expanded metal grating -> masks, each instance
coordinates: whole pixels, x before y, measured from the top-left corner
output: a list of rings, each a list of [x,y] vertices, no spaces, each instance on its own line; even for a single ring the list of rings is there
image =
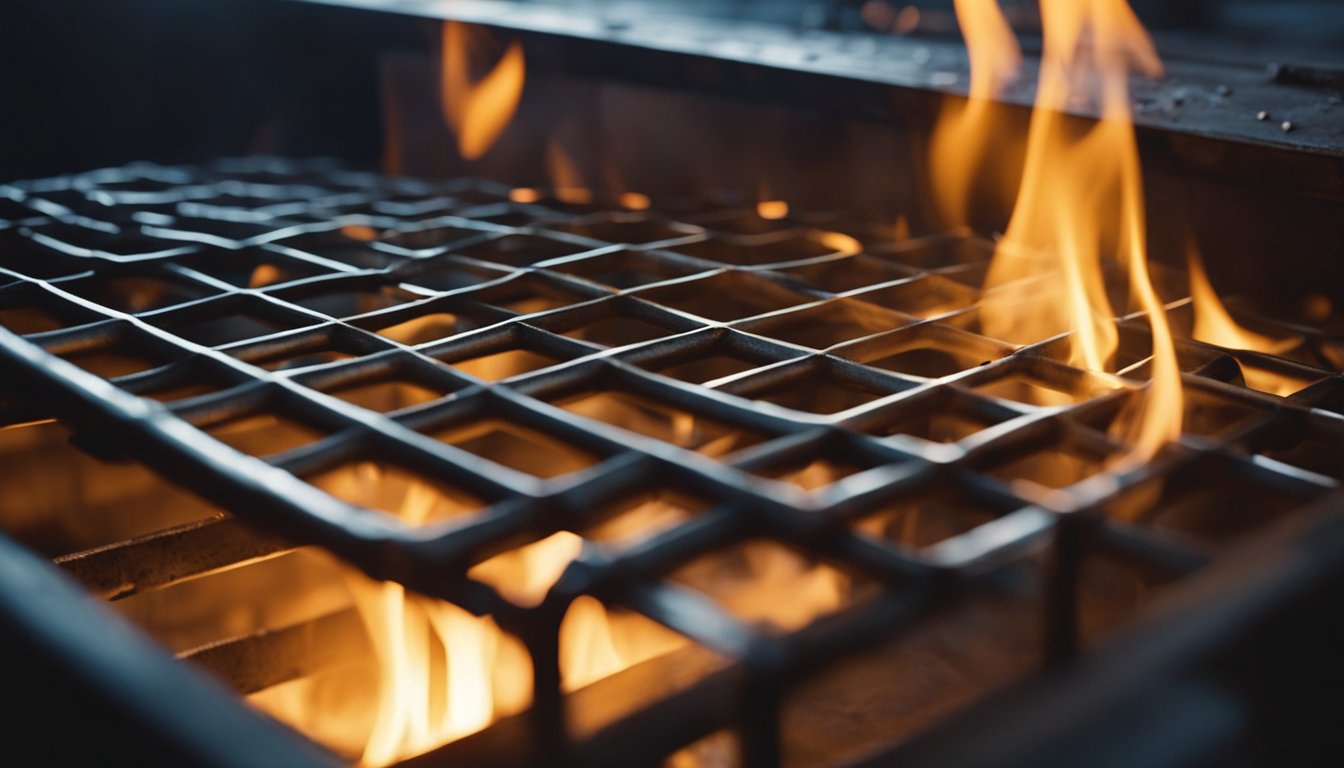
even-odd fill
[[[798,745],[786,718],[790,701],[822,670],[915,632],[951,606],[1026,594],[1014,607],[1045,629],[1028,642],[1029,666],[1061,660],[1134,613],[1142,600],[1096,580],[1098,560],[1140,595],[1200,569],[1231,544],[1325,498],[1344,477],[1344,346],[1311,328],[1262,323],[1261,331],[1302,340],[1284,358],[1177,340],[1187,393],[1186,436],[1151,463],[1118,475],[1101,471],[1123,448],[1107,430],[1146,376],[1145,323],[1121,319],[1120,379],[1069,367],[1061,338],[1021,346],[981,336],[976,306],[993,244],[962,233],[894,242],[891,224],[855,223],[833,214],[766,220],[732,199],[662,203],[647,211],[477,181],[423,181],[349,172],[327,162],[227,161],[208,169],[138,165],[0,187],[0,353],[8,370],[4,424],[56,417],[74,428],[79,446],[102,457],[136,459],[234,513],[248,525],[215,518],[59,560],[102,595],[120,597],[301,544],[317,544],[369,574],[493,617],[526,645],[535,669],[533,710],[430,755],[506,762],[565,748],[582,764],[645,764],[730,727],[750,764],[773,765]],[[559,676],[556,633],[566,608],[582,594],[647,617],[730,662],[677,691],[578,735],[567,731]],[[753,620],[673,574],[705,556],[763,540],[846,574],[846,606],[796,631]],[[581,534],[640,499],[662,496],[686,512],[676,523],[627,548],[590,542],[540,606],[522,606],[466,571],[478,562],[566,529]],[[418,527],[323,491],[333,471],[372,464],[439,489],[454,514]],[[1158,271],[1176,328],[1191,326],[1182,277]],[[229,427],[264,415],[276,425],[257,440],[237,440]],[[254,667],[243,691],[285,679]]]

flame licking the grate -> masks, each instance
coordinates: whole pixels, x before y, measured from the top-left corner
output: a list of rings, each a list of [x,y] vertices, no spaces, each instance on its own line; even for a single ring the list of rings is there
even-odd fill
[[[1124,0],[1043,0],[1041,6],[1044,41],[1036,100],[1026,140],[1026,157],[1014,210],[988,274],[980,321],[986,335],[1024,345],[1069,332],[1071,364],[1101,372],[1112,367],[1118,336],[1106,285],[1107,263],[1114,262],[1127,277],[1132,304],[1146,315],[1152,330],[1151,382],[1135,406],[1123,414],[1112,431],[1134,447],[1125,459],[1143,462],[1179,435],[1182,415],[1180,375],[1166,314],[1148,274],[1141,171],[1129,102],[1128,79],[1131,72],[1158,77],[1163,69],[1145,30]],[[982,143],[989,126],[976,104],[985,102],[1015,68],[1016,48],[1008,43],[1006,27],[994,3],[965,1],[956,4],[972,55],[972,101],[942,129],[934,158],[940,181],[945,173],[950,185],[942,195],[943,206],[964,216],[968,169],[958,155],[941,148],[955,136]],[[1082,129],[1064,111],[1082,104],[1094,105],[1101,119]]]

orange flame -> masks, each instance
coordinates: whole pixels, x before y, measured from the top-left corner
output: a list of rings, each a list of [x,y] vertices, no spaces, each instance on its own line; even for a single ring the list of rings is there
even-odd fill
[[[558,141],[553,139],[547,142],[546,160],[549,177],[555,198],[570,205],[586,205],[591,203],[593,199],[592,191],[587,187],[577,165]]]
[[[470,59],[480,51],[479,35],[465,25],[450,21],[443,24],[442,33],[441,107],[445,121],[457,136],[459,152],[464,159],[473,160],[482,156],[491,148],[512,118],[519,104],[525,80],[525,62],[523,48],[519,42],[511,43],[493,68],[478,81],[473,82],[470,71]]]
[[[1194,313],[1193,335],[1195,339],[1226,348],[1250,350],[1273,354],[1281,354],[1298,345],[1302,339],[1298,337],[1276,339],[1250,331],[1240,326],[1232,317],[1219,298],[1208,277],[1198,250],[1192,244],[1187,253],[1190,290]]]
[[[1128,458],[1139,460],[1151,457],[1167,442],[1179,436],[1182,415],[1180,376],[1165,310],[1148,276],[1141,170],[1129,106],[1128,75],[1135,70],[1149,76],[1160,76],[1162,67],[1150,39],[1125,0],[1042,0],[1044,46],[1037,95],[1027,137],[1027,155],[1018,197],[1006,234],[996,250],[981,308],[981,324],[988,335],[1016,343],[1030,343],[1070,331],[1070,363],[1096,371],[1107,370],[1119,341],[1106,291],[1102,254],[1114,253],[1127,273],[1131,294],[1153,328],[1152,380],[1137,408],[1123,415],[1114,429],[1135,447]],[[1001,80],[1005,62],[1012,58],[1003,53],[1004,35],[996,8],[992,12],[988,2],[974,8],[978,13],[963,13],[973,65],[973,93],[987,97]],[[949,163],[947,176],[954,181],[943,205],[964,215],[966,171],[945,154],[934,161]],[[1081,101],[1096,103],[1101,120],[1082,133],[1071,123],[1064,110]],[[958,3],[958,11],[971,11],[970,3]]]
[[[992,115],[993,97],[1017,75],[1021,62],[1021,51],[1010,28],[995,0],[955,0],[957,18],[967,43],[971,72],[967,101],[947,101],[935,127],[930,147],[932,165],[939,176],[934,194],[944,222],[950,225],[965,225],[969,219],[970,193],[985,162],[995,133]]]

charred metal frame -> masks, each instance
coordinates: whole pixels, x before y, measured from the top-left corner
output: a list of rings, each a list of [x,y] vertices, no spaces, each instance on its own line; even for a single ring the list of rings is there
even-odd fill
[[[1017,348],[976,334],[975,304],[990,246],[961,234],[891,243],[882,230],[808,216],[740,228],[750,211],[723,201],[668,201],[645,213],[558,201],[512,202],[507,187],[476,181],[422,181],[346,171],[332,163],[256,159],[199,169],[140,165],[2,186],[0,309],[38,309],[64,327],[22,335],[0,328],[0,360],[12,372],[5,424],[53,416],[75,428],[80,446],[102,457],[137,460],[235,514],[238,520],[208,522],[61,558],[60,564],[105,597],[121,596],[303,545],[321,546],[368,574],[493,617],[527,646],[535,672],[532,710],[411,762],[435,764],[652,764],[676,749],[726,727],[738,732],[747,766],[777,765],[781,757],[780,708],[791,690],[838,659],[898,637],[932,609],[1003,585],[1001,575],[1044,556],[1040,657],[1067,691],[1101,662],[1072,668],[1084,643],[1077,614],[1080,563],[1097,550],[1181,578],[1223,558],[1226,571],[1244,561],[1219,543],[1108,514],[1117,499],[1154,484],[1235,477],[1283,500],[1282,517],[1321,516],[1330,531],[1339,525],[1338,480],[1265,456],[1310,440],[1344,447],[1344,378],[1327,368],[1339,345],[1309,328],[1281,328],[1306,339],[1295,361],[1178,341],[1191,412],[1191,434],[1152,463],[1118,475],[1094,475],[1061,491],[1017,483],[994,471],[1015,458],[1048,448],[1093,457],[1119,448],[1105,428],[1143,378],[1069,407],[1037,407],[979,391],[1008,376],[1071,392],[1089,389],[1094,377],[1062,363],[1060,338]],[[651,706],[571,739],[565,721],[586,692],[561,696],[556,635],[566,608],[581,594],[637,612],[728,659],[730,666]],[[766,538],[864,579],[877,593],[793,634],[776,635],[745,625],[705,596],[662,579],[677,565],[748,538]],[[705,511],[627,552],[587,547],[539,607],[523,609],[465,573],[472,564],[562,530],[582,530],[614,502],[647,489],[670,487],[703,500]],[[364,458],[388,463],[483,499],[483,511],[463,520],[416,528],[325,494],[303,479]],[[1307,533],[1312,546],[1300,564],[1286,555],[1246,578],[1263,603],[1222,595],[1180,617],[1150,623],[1138,648],[1176,648],[1182,661],[1206,644],[1197,623],[1233,603],[1255,617],[1338,580],[1335,538]],[[664,409],[769,437],[719,460],[679,444],[569,413],[566,399],[587,392],[626,392]],[[850,523],[891,501],[932,487],[974,494],[998,510],[997,519],[921,550],[857,534]],[[594,466],[545,481],[432,438],[429,432],[486,418],[506,420],[592,453]],[[308,445],[262,459],[242,454],[209,436],[213,425],[263,412],[280,412],[325,434]],[[202,649],[193,656],[246,692],[293,673],[241,665],[238,653],[308,653],[301,639],[279,632]],[[433,402],[384,414],[357,407],[333,394],[350,385],[398,378],[430,383],[446,395]],[[146,277],[192,288],[190,297],[148,310],[123,311],[98,298],[96,288],[117,276]],[[760,477],[772,467],[838,456],[859,471],[812,493]],[[906,374],[882,360],[920,347],[980,353],[986,362],[935,376]],[[507,350],[528,350],[551,363],[495,382],[476,379],[452,364]],[[745,370],[701,384],[658,374],[670,366],[724,351],[747,360]],[[609,317],[634,318],[662,331],[643,341],[610,345],[565,335]],[[439,312],[459,318],[456,334],[408,347],[375,331]],[[987,428],[947,444],[904,424],[950,409],[976,416]],[[67,358],[101,349],[145,356],[148,369],[105,380]],[[1285,399],[1244,387],[1241,365],[1286,373],[1311,383]],[[314,296],[362,294],[394,298],[394,307],[329,315],[303,304]],[[22,589],[0,579],[7,611],[58,638],[78,632],[25,610]],[[835,412],[818,413],[786,398],[790,386],[849,391]],[[268,371],[266,363],[337,348],[351,358]],[[193,380],[219,383],[221,390],[166,403],[152,396]],[[1122,355],[1143,360],[1142,318],[1122,319]],[[1124,658],[1164,681],[1184,664],[1152,665],[1114,645],[1102,659]],[[265,262],[280,280],[254,289],[237,277]],[[829,312],[881,317],[891,330],[848,326]],[[827,339],[797,338],[789,323],[801,319]],[[229,333],[244,314],[274,328]],[[371,243],[342,232],[350,225],[381,232]],[[932,292],[952,297],[933,311],[920,302]],[[543,299],[543,309],[511,310],[520,298]],[[1175,316],[1189,309],[1177,292],[1166,296]],[[349,622],[336,615],[325,629],[348,633]],[[1267,510],[1250,527],[1276,527]],[[298,747],[278,739],[274,756]],[[291,765],[323,762],[284,755]]]

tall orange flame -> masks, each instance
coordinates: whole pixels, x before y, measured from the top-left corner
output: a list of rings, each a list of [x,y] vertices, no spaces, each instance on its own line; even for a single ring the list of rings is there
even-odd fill
[[[1069,331],[1071,363],[1094,371],[1108,370],[1119,339],[1107,294],[1102,256],[1113,254],[1127,274],[1133,302],[1147,315],[1152,331],[1152,379],[1137,407],[1124,414],[1114,430],[1134,447],[1128,458],[1143,461],[1179,435],[1182,415],[1180,373],[1165,311],[1148,274],[1141,170],[1129,103],[1128,77],[1131,72],[1160,77],[1163,69],[1149,37],[1125,0],[1041,0],[1044,43],[1036,101],[1028,131],[1025,166],[1014,210],[987,277],[980,318],[985,334],[1016,343],[1031,343]],[[1002,18],[992,3],[958,3],[971,51],[973,91],[987,99],[1004,71]],[[953,185],[944,205],[964,205],[966,170],[946,156],[934,156]],[[1078,103],[1092,103],[1100,112],[1100,121],[1082,131],[1064,112]]]
[[[931,139],[931,162],[939,176],[934,192],[944,223],[951,225],[969,224],[970,194],[994,142],[993,99],[1007,83],[1016,77],[1021,63],[1021,52],[1013,33],[995,0],[956,0],[955,8],[958,21],[967,43],[971,72],[967,101],[946,101]]]
[[[442,32],[441,107],[445,121],[457,136],[459,152],[464,159],[473,160],[482,156],[491,148],[512,118],[519,104],[525,80],[525,62],[523,48],[519,42],[511,43],[493,68],[478,81],[473,81],[470,65],[472,56],[480,52],[480,32],[460,23],[450,21],[443,24]]]

